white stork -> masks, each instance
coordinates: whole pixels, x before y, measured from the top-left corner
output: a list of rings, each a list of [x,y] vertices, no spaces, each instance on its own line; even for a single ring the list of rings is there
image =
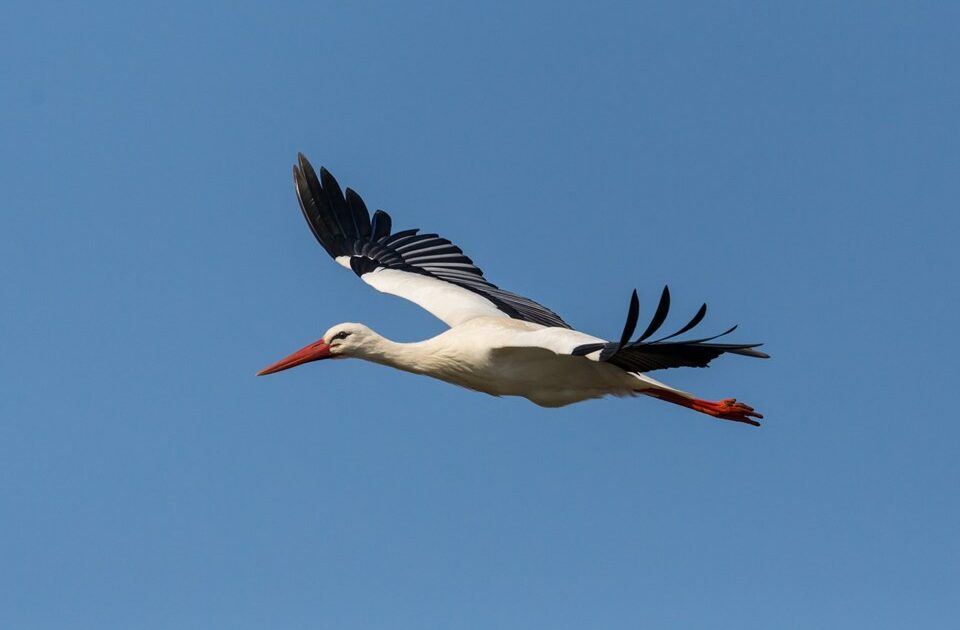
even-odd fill
[[[647,341],[662,325],[669,309],[669,290],[665,287],[653,319],[639,338],[632,342],[640,307],[634,290],[620,341],[612,342],[571,329],[556,313],[529,299],[503,290],[485,279],[481,270],[454,244],[436,234],[419,234],[417,229],[393,232],[391,217],[380,209],[371,216],[359,195],[348,187],[345,196],[334,177],[322,167],[319,178],[303,154],[292,171],[300,206],[315,237],[333,259],[379,291],[411,300],[451,327],[433,338],[413,343],[400,343],[388,340],[361,323],[341,323],[330,328],[322,338],[261,371],[261,376],[320,359],[355,357],[437,379],[496,396],[520,396],[544,407],[557,407],[607,395],[630,396],[642,394],[684,406],[715,417],[758,426],[762,415],[737,400],[706,401],[650,378],[643,372],[674,367],[704,367],[723,352],[768,359],[768,355],[755,349],[759,344],[724,344],[711,342],[737,328],[713,337],[683,341],[672,340],[696,326],[707,312],[705,303],[687,325],[671,335]]]

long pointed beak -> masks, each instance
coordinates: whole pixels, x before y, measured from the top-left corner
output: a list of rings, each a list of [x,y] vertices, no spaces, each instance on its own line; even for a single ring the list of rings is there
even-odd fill
[[[265,375],[285,370],[306,363],[328,358],[330,357],[330,346],[322,339],[317,341],[301,349],[260,371],[257,376]]]

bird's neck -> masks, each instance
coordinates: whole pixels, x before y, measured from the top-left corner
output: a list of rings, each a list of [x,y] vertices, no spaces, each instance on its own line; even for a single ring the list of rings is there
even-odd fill
[[[429,374],[433,372],[434,354],[433,349],[428,341],[410,343],[399,343],[380,336],[362,355],[363,359],[405,371],[423,374]]]

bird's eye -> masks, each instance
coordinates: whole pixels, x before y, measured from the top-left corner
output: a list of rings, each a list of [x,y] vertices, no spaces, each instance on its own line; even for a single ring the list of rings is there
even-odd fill
[[[350,333],[345,331],[341,331],[334,335],[333,340],[341,340],[346,338]]]

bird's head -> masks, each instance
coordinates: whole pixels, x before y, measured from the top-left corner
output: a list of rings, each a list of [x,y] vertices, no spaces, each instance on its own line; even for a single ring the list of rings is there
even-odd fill
[[[341,323],[332,327],[317,341],[308,345],[262,370],[257,375],[259,376],[281,371],[306,363],[323,359],[357,357],[363,357],[373,350],[379,336],[370,329],[362,324],[354,323]]]

